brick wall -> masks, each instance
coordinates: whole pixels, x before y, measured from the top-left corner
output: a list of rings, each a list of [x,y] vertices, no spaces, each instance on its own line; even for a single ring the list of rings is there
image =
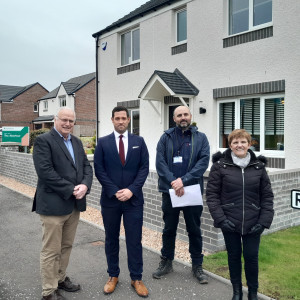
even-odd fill
[[[76,123],[75,127],[80,131],[80,135],[85,136],[92,136],[95,134],[96,126],[96,80],[94,79],[78,91],[76,92],[75,103],[76,119]],[[73,129],[76,130],[76,128]]]
[[[300,225],[300,209],[291,209],[291,190],[296,189],[300,189],[300,169],[292,170],[275,170],[269,169],[269,174],[273,190],[275,197],[274,201],[275,215],[273,223],[270,229],[264,232],[267,233],[294,226]],[[34,187],[36,186],[37,179],[34,168],[31,154],[12,152],[0,147],[0,175],[11,177],[21,182]],[[145,198],[144,215],[144,226],[158,231],[162,231],[163,225],[161,207],[161,195],[157,190],[157,176],[156,172],[151,171],[143,188]],[[203,234],[203,245],[205,250],[209,252],[213,252],[225,249],[223,237],[221,231],[213,227],[213,223],[204,199],[204,207],[201,221],[202,223],[201,227]],[[91,192],[88,196],[88,204],[93,207],[100,209],[99,204],[101,189],[99,182],[94,178],[93,184]],[[187,241],[187,234],[185,230],[185,223],[181,214],[178,230],[177,238]],[[92,165],[93,155],[89,157]]]
[[[38,112],[33,111],[34,107],[34,103],[43,96],[49,92],[39,84],[37,83],[26,91],[15,98],[12,103],[2,103],[1,113],[1,117],[0,126],[28,126],[33,131],[33,126],[32,121],[39,116]]]

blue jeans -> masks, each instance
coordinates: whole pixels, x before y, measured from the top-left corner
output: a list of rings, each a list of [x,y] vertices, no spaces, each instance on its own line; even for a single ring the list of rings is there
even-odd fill
[[[163,245],[161,251],[162,256],[168,259],[173,260],[175,251],[175,244],[177,228],[179,220],[180,211],[183,211],[185,221],[189,239],[189,250],[191,257],[193,265],[202,265],[203,261],[202,246],[202,239],[200,226],[201,224],[200,218],[203,210],[203,206],[193,206],[179,207],[173,208],[171,202],[170,195],[166,193],[162,193],[162,206],[164,225],[163,233],[162,237]]]
[[[227,250],[228,254],[228,262],[231,280],[232,284],[237,284],[241,283],[242,269],[241,255],[243,254],[244,259],[245,263],[245,274],[247,282],[248,288],[254,290],[258,290],[258,256],[260,240],[260,235],[242,235],[239,233],[233,232],[223,232],[224,237]]]

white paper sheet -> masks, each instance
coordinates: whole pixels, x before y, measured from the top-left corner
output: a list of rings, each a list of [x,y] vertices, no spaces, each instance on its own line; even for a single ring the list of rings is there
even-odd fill
[[[195,184],[197,185],[193,185],[184,187],[184,195],[180,197],[176,196],[175,191],[174,189],[169,189],[170,197],[171,197],[172,207],[179,207],[190,206],[203,205],[203,201],[200,186],[199,184]]]

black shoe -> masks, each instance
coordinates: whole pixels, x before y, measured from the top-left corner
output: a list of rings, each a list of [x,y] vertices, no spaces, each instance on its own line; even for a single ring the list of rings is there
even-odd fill
[[[68,292],[75,292],[81,289],[81,288],[79,284],[73,284],[70,279],[69,277],[66,277],[64,281],[62,282],[58,282],[58,288],[61,289],[62,289]]]
[[[60,294],[58,290],[55,290],[54,292],[47,296],[43,296],[41,300],[68,300]]]
[[[207,277],[204,273],[202,267],[202,265],[193,265],[192,268],[193,275],[199,280],[200,284],[206,284],[208,283],[208,279]]]
[[[258,300],[257,293],[257,289],[254,289],[248,288],[248,300]]]
[[[233,295],[232,300],[242,300],[243,296],[242,288],[242,284],[240,283],[236,283],[238,284],[232,284],[233,290]]]
[[[172,262],[172,260],[166,258],[162,256],[161,255],[161,260],[159,264],[159,266],[153,274],[152,273],[153,278],[158,279],[159,279],[164,275],[169,273],[173,271]]]

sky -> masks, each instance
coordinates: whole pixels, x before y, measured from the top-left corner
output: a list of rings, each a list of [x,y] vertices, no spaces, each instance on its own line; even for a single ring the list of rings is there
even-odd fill
[[[0,0],[0,85],[24,86],[38,82],[50,92],[59,86],[61,82],[66,81],[73,77],[95,72],[95,39],[91,36],[143,4],[148,0],[86,0],[82,1],[78,0]]]

